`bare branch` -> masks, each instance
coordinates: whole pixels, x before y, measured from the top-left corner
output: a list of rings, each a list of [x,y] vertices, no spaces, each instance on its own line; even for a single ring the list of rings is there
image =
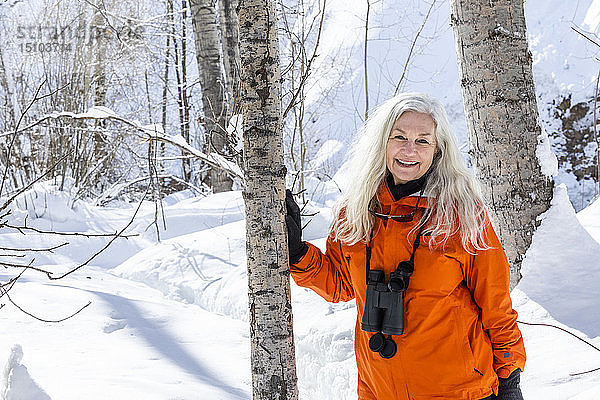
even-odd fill
[[[91,238],[92,237],[112,237],[119,236],[126,239],[132,237],[139,236],[139,234],[119,235],[119,232],[111,233],[96,234],[92,233],[70,232],[61,232],[44,230],[32,227],[24,226],[16,226],[8,223],[4,223],[0,226],[3,227],[14,229],[18,231],[22,234],[26,233],[23,231],[29,231],[42,234],[47,234],[63,236],[71,236]]]
[[[325,15],[326,3],[327,0],[324,0],[320,18],[316,41],[312,56],[308,61],[306,67],[305,73],[301,77],[299,85],[297,89],[293,94],[292,98],[288,104],[282,115],[282,120],[284,120],[291,109],[295,106],[296,100],[298,96],[301,92],[304,86],[306,81],[310,75],[311,71],[312,64],[317,56],[317,51],[319,46],[323,25]]]
[[[0,266],[4,266],[6,268],[10,267],[13,268],[22,268],[25,270],[30,270],[43,273],[48,273],[49,271],[39,268],[32,266],[32,265],[35,260],[36,259],[32,259],[27,265],[12,263],[0,262]]]
[[[53,323],[57,323],[62,322],[73,317],[78,314],[90,305],[91,305],[91,301],[90,301],[72,314],[67,316],[63,318],[52,320],[54,319],[48,319],[39,317],[27,311],[17,304],[13,300],[8,293],[9,292],[0,286],[0,294],[8,299],[10,303],[23,313],[37,320],[44,322]]]
[[[403,70],[402,74],[395,89],[394,94],[397,94],[400,87],[406,75],[408,69],[408,65],[412,57],[412,55],[418,39],[422,32],[433,8],[437,0],[433,0],[420,27],[415,36],[412,42]]]
[[[542,326],[551,327],[562,331],[568,334],[585,343],[596,350],[600,352],[600,348],[599,348],[582,338],[576,335],[565,329],[552,324],[540,323],[534,323],[526,322],[519,320],[517,320],[518,323],[526,325],[535,326]],[[591,370],[582,372],[569,374],[571,376],[575,376],[584,374],[600,370],[600,368],[596,368]]]
[[[221,156],[215,153],[206,154],[196,149],[183,140],[177,140],[177,136],[173,137],[157,130],[143,126],[139,123],[130,121],[113,113],[110,110],[96,107],[96,109],[102,113],[85,113],[77,114],[69,112],[65,112],[48,114],[16,132],[23,132],[50,119],[68,118],[85,120],[89,119],[96,120],[101,119],[118,121],[135,129],[136,132],[142,133],[141,136],[147,140],[153,140],[167,143],[179,148],[210,165],[223,171],[231,176],[244,180],[243,174],[239,168],[232,168],[231,163],[224,163]]]
[[[571,28],[573,30],[586,39],[595,45],[599,47],[600,47],[599,38],[594,34],[596,38],[596,40],[592,39],[589,35],[592,35],[588,32],[584,31],[580,28],[575,25],[572,25]]]
[[[11,279],[6,283],[0,285],[0,298],[4,296],[4,294],[11,290],[15,283],[19,280],[26,270],[27,269],[23,269],[19,274]]]
[[[24,111],[21,114],[18,121],[12,134],[13,136],[8,149],[6,157],[7,161],[11,156],[13,147],[16,140],[18,129],[25,115],[28,111],[38,99],[38,95],[42,87],[46,83],[45,79],[38,87],[34,95],[34,97],[26,107]],[[4,188],[4,184],[6,180],[10,163],[7,162],[3,174],[2,179],[0,183],[0,196]]]
[[[187,186],[191,189],[199,194],[205,193],[201,189],[194,185],[176,176],[168,174],[161,174],[159,175],[144,176],[135,179],[128,182],[115,185],[109,189],[100,197],[95,200],[95,204],[99,204],[117,196],[120,192],[126,188],[146,180],[151,180],[156,178],[165,179],[171,179]]]
[[[33,185],[41,180],[54,170],[57,166],[69,156],[71,155],[71,153],[67,153],[57,161],[44,173],[20,189],[8,199],[0,207],[0,213],[4,210],[20,195],[33,186]],[[9,165],[9,163],[6,164]]]
[[[123,232],[128,229],[135,219],[144,201],[150,190],[150,186],[148,186],[134,213],[128,223],[102,248],[94,254],[84,262],[78,266],[65,273],[58,276],[54,276],[49,271],[47,274],[48,278],[52,280],[58,280],[63,278],[77,271],[85,266],[91,262],[95,258],[110,246],[114,241],[120,237],[124,237]]]

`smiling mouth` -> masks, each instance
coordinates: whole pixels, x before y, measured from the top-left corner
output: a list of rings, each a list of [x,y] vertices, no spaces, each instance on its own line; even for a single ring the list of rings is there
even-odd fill
[[[403,167],[410,167],[415,166],[420,163],[416,161],[412,162],[403,161],[396,159],[394,160]]]

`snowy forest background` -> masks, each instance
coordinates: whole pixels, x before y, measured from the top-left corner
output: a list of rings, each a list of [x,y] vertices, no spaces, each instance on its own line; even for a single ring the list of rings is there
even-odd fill
[[[0,364],[7,363],[0,381],[0,399],[138,398],[159,399],[249,399],[250,387],[243,201],[237,179],[231,192],[211,194],[206,158],[210,156],[190,12],[185,1],[90,2],[73,0],[10,0],[0,3],[0,164],[2,173],[0,215],[0,284],[11,293],[0,297]],[[468,145],[448,1],[391,0],[371,1],[366,31],[367,2],[332,0],[285,0],[279,4],[284,110],[293,101],[284,126],[289,186],[305,190],[307,225],[304,237],[322,246],[332,207],[342,187],[351,183],[343,168],[348,145],[369,110],[398,91],[423,91],[442,99],[467,159]],[[594,128],[599,62],[600,0],[526,0],[525,6],[540,115],[559,163],[554,200],[523,262],[523,279],[511,295],[522,321],[558,325],[599,346],[600,302],[595,296],[600,280],[600,211],[593,200],[597,193],[597,142]],[[328,305],[311,292],[292,286],[300,395],[304,399],[355,399],[356,377],[353,350],[354,303]],[[570,375],[600,367],[600,352],[554,328],[522,325],[529,358],[522,380],[526,399],[600,399],[600,372]],[[233,127],[226,157],[213,153],[212,160],[233,169],[240,144]],[[42,322],[61,319],[82,310],[63,322]]]

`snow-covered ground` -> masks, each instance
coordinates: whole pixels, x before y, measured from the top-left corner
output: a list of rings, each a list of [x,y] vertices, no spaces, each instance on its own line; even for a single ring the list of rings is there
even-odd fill
[[[92,302],[74,317],[59,323],[40,322],[18,310],[4,297],[0,311],[0,362],[6,365],[0,380],[0,393],[5,400],[26,399],[250,399],[249,339],[246,317],[246,279],[243,201],[239,191],[198,198],[172,196],[165,203],[166,228],[161,242],[154,241],[150,230],[139,236],[120,240],[98,261],[58,281],[49,281],[43,274],[27,271],[10,292],[11,299],[23,309],[45,319],[59,319]],[[600,347],[600,297],[596,296],[600,278],[600,206],[594,203],[576,216],[563,186],[556,188],[552,207],[545,215],[523,264],[523,279],[511,295],[522,322],[556,324]],[[308,290],[292,285],[299,385],[302,399],[356,399],[356,368],[353,351],[353,330],[356,310],[353,302],[330,305]],[[600,352],[555,327],[521,325],[529,358],[521,381],[526,399],[600,399],[600,371],[579,375],[574,374],[600,367]],[[44,192],[45,203],[69,212],[69,217],[51,223],[54,230],[113,231],[127,224],[133,210],[99,208],[79,201],[69,208],[68,197],[48,186],[39,186],[37,194]],[[35,266],[58,271],[86,259],[105,243],[106,239],[70,238],[71,244],[37,260]],[[26,235],[0,232],[0,242],[6,247],[47,246],[57,241],[30,232]],[[328,220],[319,214],[309,225],[308,238],[322,247]],[[42,212],[32,219],[32,202],[26,212],[16,207],[12,212],[16,221],[28,214],[28,226],[47,227],[51,221]],[[142,233],[154,218],[154,205],[145,203],[131,226]],[[1,269],[0,277],[4,282],[12,270]]]

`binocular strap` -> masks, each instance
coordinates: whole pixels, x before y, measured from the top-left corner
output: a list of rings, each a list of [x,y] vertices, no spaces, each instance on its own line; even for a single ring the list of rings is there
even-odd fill
[[[420,239],[425,225],[425,221],[428,219],[429,209],[422,214],[422,218],[420,220],[421,225],[417,233],[415,240],[413,244],[412,252],[410,258],[410,262],[414,264],[414,259],[415,253],[420,244]],[[370,234],[369,241],[366,246],[366,282],[370,281],[369,280],[369,276],[371,260],[371,252],[372,254],[371,244],[373,237],[374,227],[373,227]]]

